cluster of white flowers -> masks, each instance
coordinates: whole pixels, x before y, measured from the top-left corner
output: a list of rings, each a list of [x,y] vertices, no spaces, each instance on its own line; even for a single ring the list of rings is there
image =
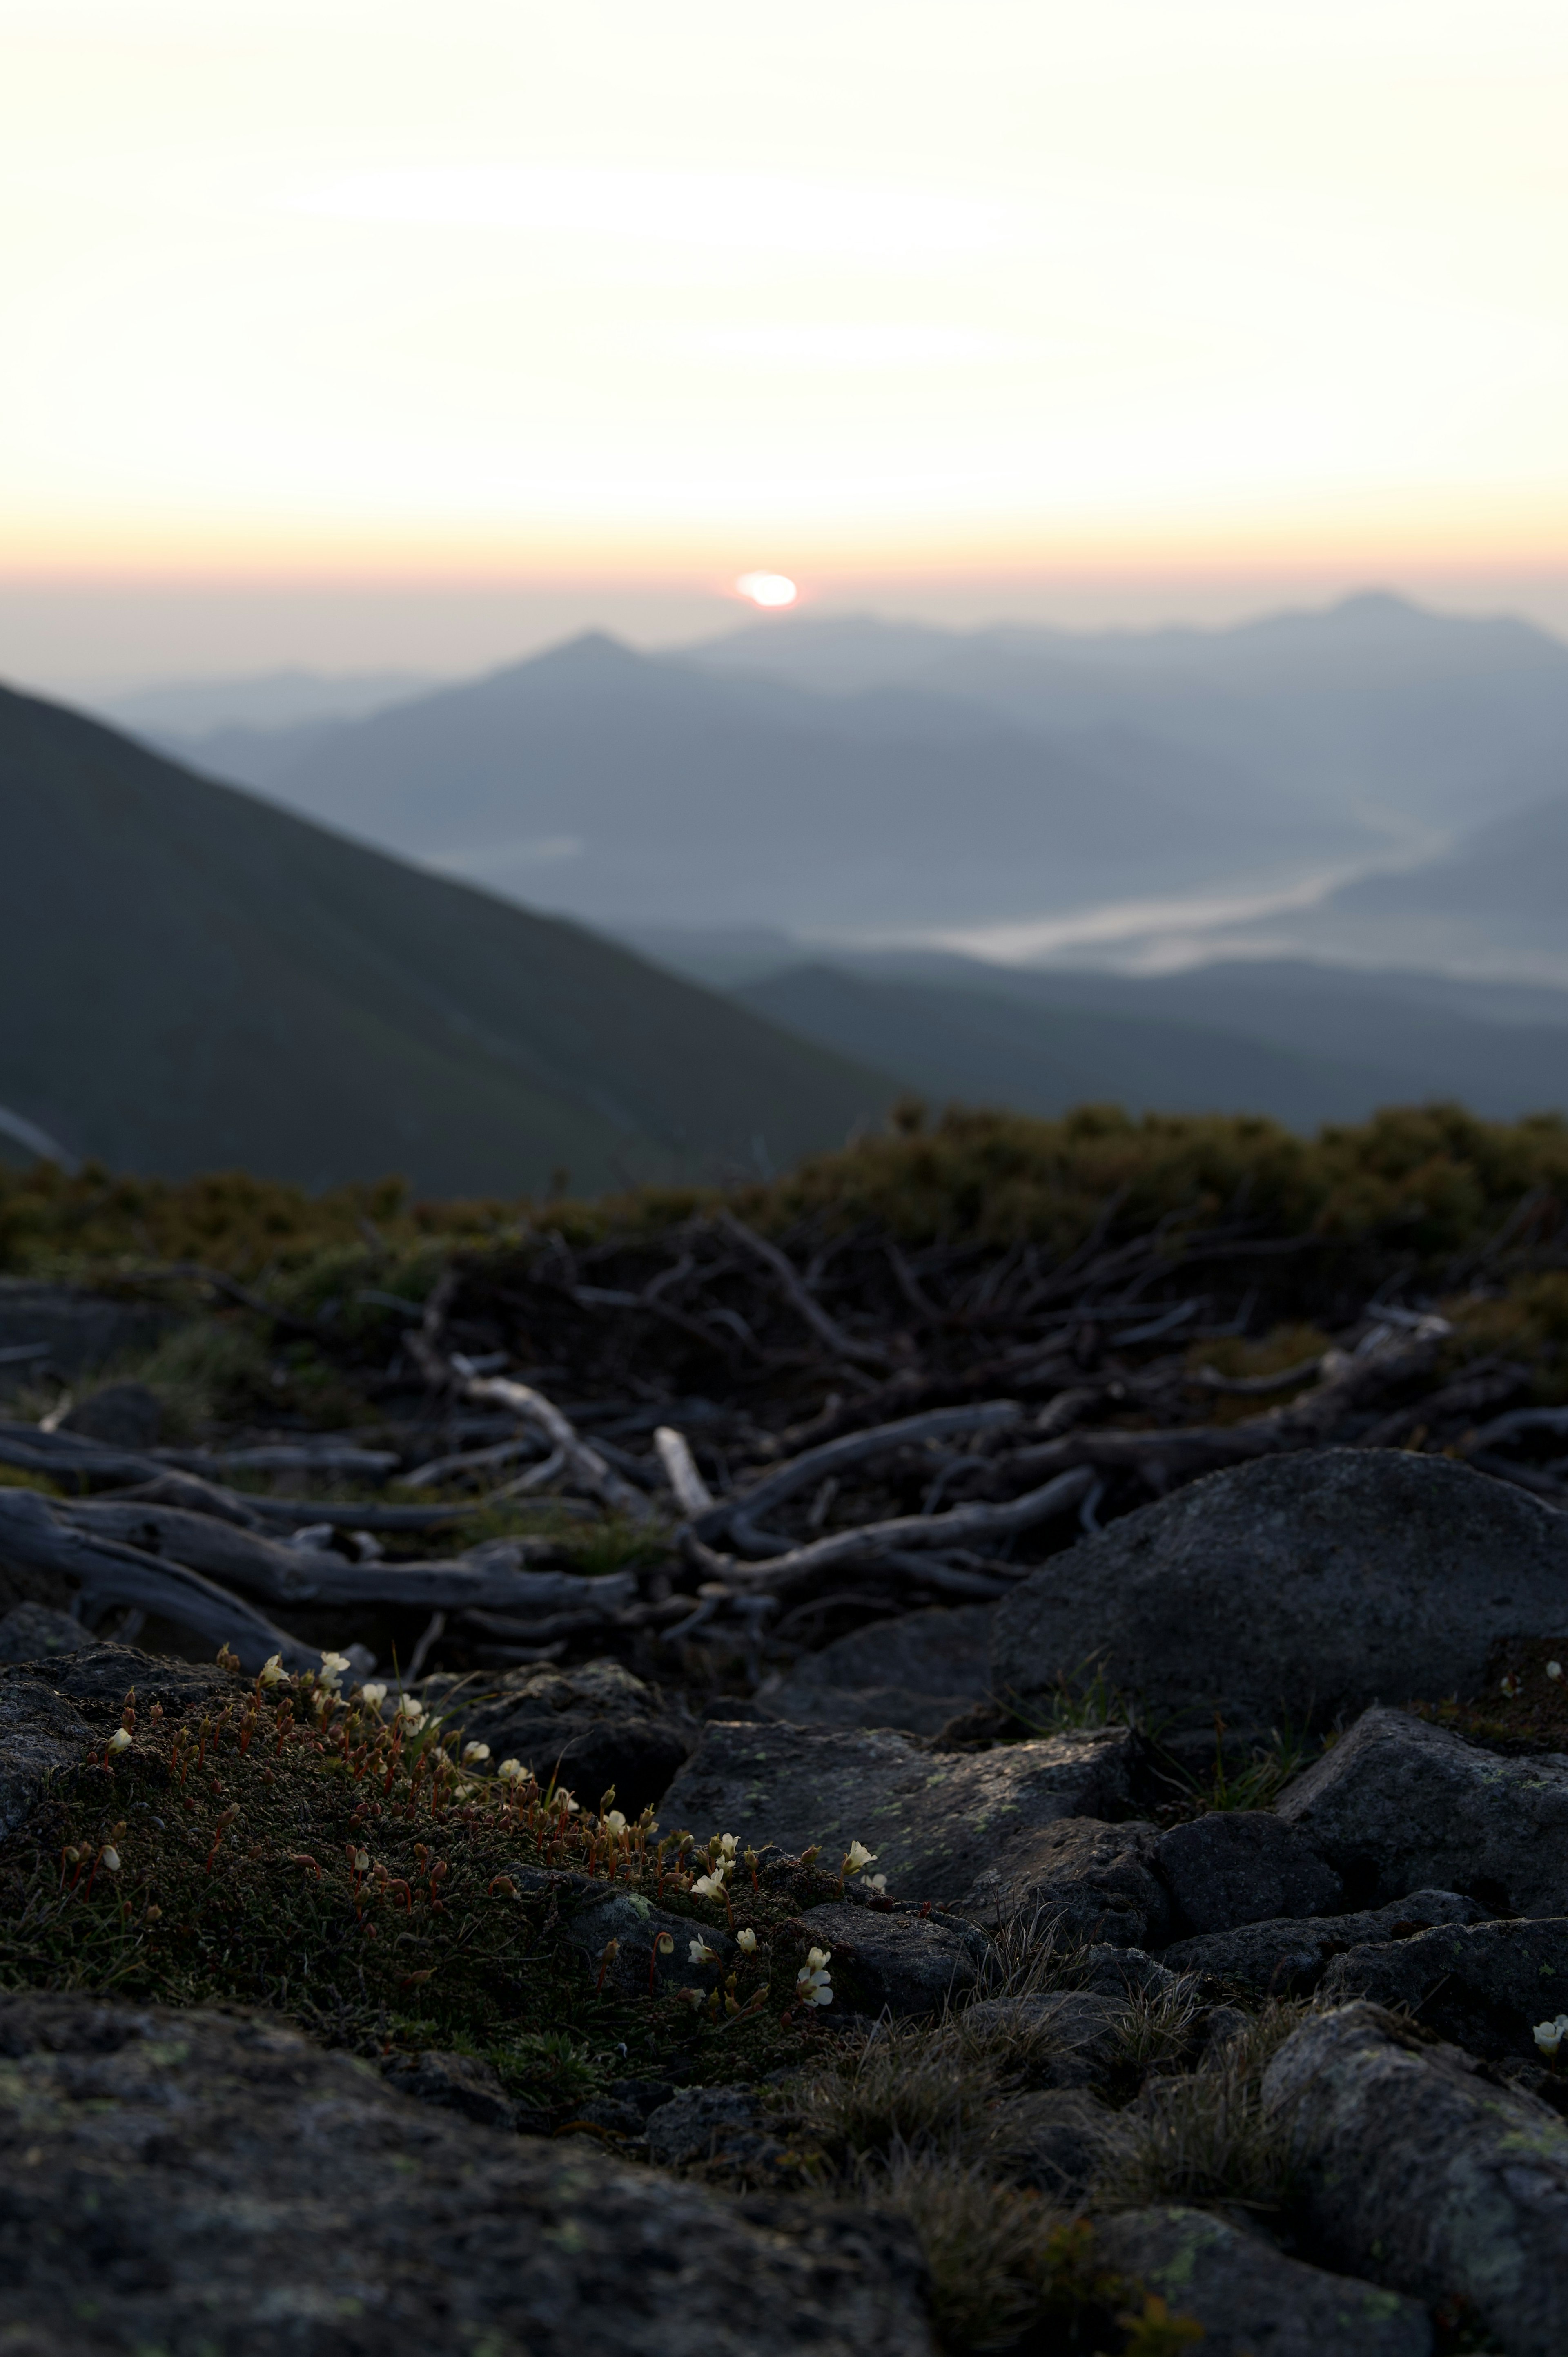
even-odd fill
[[[795,1995],[799,2003],[814,2007],[826,2007],[833,2003],[829,1969],[831,1952],[818,1947],[812,1947],[804,1964],[798,1973]]]
[[[1561,2014],[1554,2019],[1539,2023],[1534,2027],[1533,2036],[1536,2045],[1549,2060],[1554,2060],[1564,2039],[1568,2034],[1568,2014]]]
[[[321,1653],[321,1669],[318,1674],[318,1685],[328,1692],[336,1693],[339,1690],[342,1674],[351,1668],[349,1657],[339,1652],[328,1651]]]

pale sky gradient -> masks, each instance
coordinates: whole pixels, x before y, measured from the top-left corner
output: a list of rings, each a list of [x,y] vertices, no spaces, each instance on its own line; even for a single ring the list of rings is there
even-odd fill
[[[706,0],[0,0],[0,577],[54,580],[606,582],[703,604],[752,567],[789,572],[809,597],[904,572],[967,577],[1562,578],[1568,561],[1568,7],[1540,0],[793,0],[787,9]]]

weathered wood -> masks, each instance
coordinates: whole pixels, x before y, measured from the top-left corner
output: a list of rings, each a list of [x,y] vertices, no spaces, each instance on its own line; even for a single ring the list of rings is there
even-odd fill
[[[738,1590],[778,1592],[804,1577],[843,1564],[874,1560],[894,1550],[945,1546],[979,1538],[993,1538],[1033,1526],[1077,1504],[1091,1485],[1093,1475],[1087,1467],[1071,1469],[1036,1490],[1006,1503],[961,1506],[935,1515],[898,1517],[837,1533],[758,1564],[730,1564],[725,1577]]]
[[[660,1426],[654,1435],[655,1448],[670,1486],[683,1514],[694,1519],[711,1512],[715,1501],[698,1470],[690,1446],[682,1433],[670,1426]]]
[[[197,1573],[109,1538],[74,1528],[52,1512],[47,1499],[27,1491],[0,1491],[0,1560],[61,1575],[75,1582],[89,1605],[123,1604],[158,1615],[186,1628],[217,1649],[226,1643],[252,1675],[274,1653],[291,1672],[319,1668],[321,1653],[282,1631],[247,1603]]]
[[[608,1614],[636,1593],[635,1576],[617,1573],[597,1578],[562,1572],[519,1570],[498,1559],[454,1558],[428,1563],[350,1563],[328,1548],[298,1550],[209,1516],[178,1509],[110,1500],[63,1502],[54,1509],[57,1521],[88,1536],[135,1548],[149,1558],[173,1562],[281,1606],[385,1604],[454,1610],[478,1605],[524,1609],[567,1605]]]
[[[854,1464],[904,1447],[978,1431],[1004,1429],[1021,1421],[1023,1411],[1015,1401],[995,1400],[984,1403],[929,1411],[825,1442],[782,1465],[736,1497],[723,1501],[696,1522],[697,1535],[709,1542],[730,1531],[746,1551],[765,1555],[780,1550],[757,1525],[757,1518],[799,1491]]]

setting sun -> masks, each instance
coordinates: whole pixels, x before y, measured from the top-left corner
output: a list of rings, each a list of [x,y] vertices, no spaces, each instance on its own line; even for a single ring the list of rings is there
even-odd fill
[[[769,609],[786,608],[796,602],[798,596],[797,585],[787,576],[768,572],[750,572],[738,577],[735,585],[738,595],[758,608]]]

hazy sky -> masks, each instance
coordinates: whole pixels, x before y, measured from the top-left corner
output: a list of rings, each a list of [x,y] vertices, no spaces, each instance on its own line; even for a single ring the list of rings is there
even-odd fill
[[[1549,0],[800,0],[768,10],[736,0],[0,0],[0,572],[17,591],[43,577],[274,584],[601,583],[701,606],[748,566],[781,567],[819,596],[854,581],[1047,578],[1562,576],[1568,557],[1568,7]]]

